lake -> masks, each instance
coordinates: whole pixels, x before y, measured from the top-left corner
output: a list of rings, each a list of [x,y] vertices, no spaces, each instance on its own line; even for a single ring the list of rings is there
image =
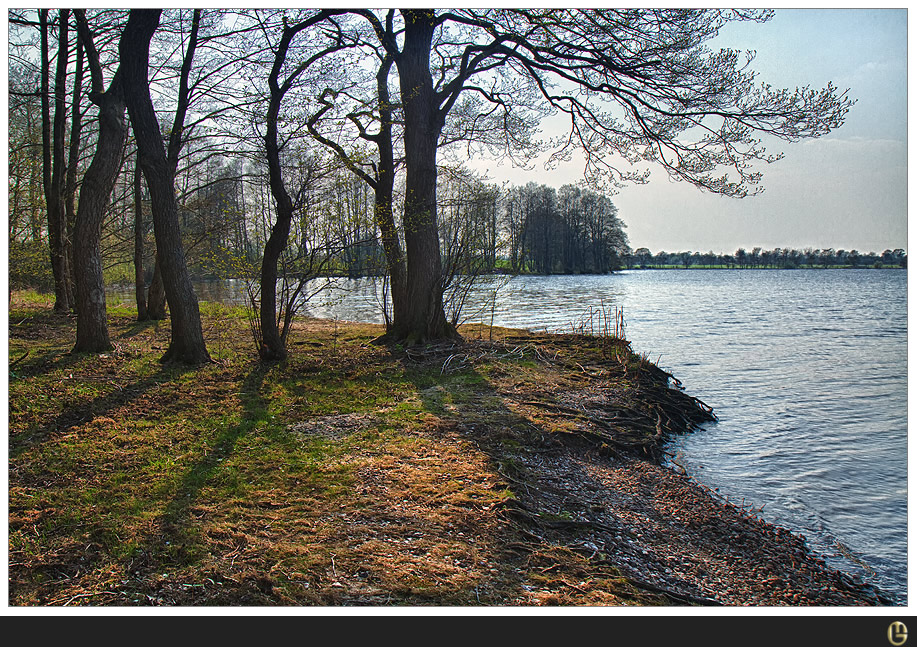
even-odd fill
[[[623,308],[627,336],[634,350],[644,354],[681,380],[687,392],[713,407],[719,419],[698,432],[675,440],[668,449],[693,478],[735,502],[753,507],[761,517],[805,536],[810,546],[836,568],[856,574],[907,602],[907,271],[906,270],[646,270],[599,276],[530,276],[491,280],[496,289],[467,308],[468,320],[510,327],[564,332],[603,329],[597,311]],[[379,286],[371,279],[334,281],[337,286],[309,305],[304,315],[380,323]],[[200,299],[242,302],[242,284],[234,281],[198,285]]]

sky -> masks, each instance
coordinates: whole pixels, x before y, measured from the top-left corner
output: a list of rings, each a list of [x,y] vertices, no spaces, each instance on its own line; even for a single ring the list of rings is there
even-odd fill
[[[768,23],[730,23],[709,46],[756,51],[753,69],[759,72],[759,80],[777,87],[824,87],[829,81],[856,100],[843,126],[823,137],[790,144],[774,140],[766,146],[771,153],[783,152],[786,157],[771,165],[761,164],[763,193],[741,199],[712,195],[687,184],[672,182],[661,168],[654,168],[650,184],[626,186],[613,196],[633,249],[647,247],[653,252],[690,250],[732,254],[740,247],[836,248],[865,252],[908,247],[907,186],[907,9],[779,9]],[[534,170],[515,169],[489,160],[472,165],[494,181],[519,185],[534,181],[556,187],[582,179],[583,168],[575,161],[547,172],[536,161]]]
[[[733,254],[740,247],[834,248],[866,252],[907,247],[907,9],[779,9],[768,23],[730,23],[710,45],[757,52],[752,68],[759,72],[759,80],[777,87],[824,87],[829,81],[856,100],[843,126],[825,136],[791,144],[765,140],[769,152],[784,152],[785,158],[773,164],[761,164],[763,193],[741,199],[712,195],[687,184],[672,182],[661,168],[654,169],[650,184],[627,186],[612,197],[626,226],[632,248],[646,247],[653,251],[710,251]],[[492,179],[518,184],[534,181],[557,187],[582,178],[582,166],[572,163],[547,173],[538,167],[528,172],[490,163],[487,168]]]

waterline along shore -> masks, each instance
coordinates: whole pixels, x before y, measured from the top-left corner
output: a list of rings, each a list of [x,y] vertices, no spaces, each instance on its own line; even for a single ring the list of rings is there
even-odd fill
[[[666,464],[665,442],[675,434],[692,433],[715,418],[715,411],[680,388],[677,380],[613,335],[546,334],[477,325],[461,328],[466,343],[405,348],[374,345],[382,326],[317,319],[298,320],[289,340],[290,358],[282,364],[258,362],[243,309],[203,301],[201,307],[212,363],[195,369],[158,364],[169,339],[169,321],[137,322],[133,307],[109,306],[114,351],[103,354],[72,354],[74,319],[53,313],[51,300],[31,293],[13,293],[9,313],[9,603],[13,606],[370,605],[498,606],[541,605],[849,606],[898,604],[891,596],[827,565],[800,536],[760,520],[753,511],[732,504]]]

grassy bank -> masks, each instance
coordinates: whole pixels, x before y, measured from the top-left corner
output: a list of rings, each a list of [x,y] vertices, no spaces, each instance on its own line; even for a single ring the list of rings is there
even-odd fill
[[[290,338],[291,360],[282,364],[261,364],[253,352],[243,311],[202,303],[205,333],[214,363],[191,370],[157,363],[169,340],[169,322],[137,323],[131,307],[110,306],[113,353],[73,356],[74,318],[52,314],[51,301],[28,293],[13,294],[9,317],[9,563],[11,605],[465,605],[876,604],[882,600],[808,554],[802,541],[718,500],[658,463],[667,434],[685,432],[711,415],[705,406],[669,385],[669,376],[630,352],[626,342],[605,337],[531,335],[510,329],[464,328],[465,345],[403,349],[374,346],[378,326],[314,320],[299,321]]]

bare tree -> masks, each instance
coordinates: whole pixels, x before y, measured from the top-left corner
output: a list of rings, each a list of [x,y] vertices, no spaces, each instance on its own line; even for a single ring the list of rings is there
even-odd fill
[[[159,24],[161,10],[144,10],[132,9],[119,43],[119,49],[126,101],[138,148],[139,160],[150,193],[158,260],[170,311],[171,333],[170,345],[160,361],[174,361],[187,364],[198,364],[210,361],[203,335],[198,304],[186,263],[179,224],[177,204],[174,191],[174,168],[170,163],[163,145],[159,123],[152,102],[149,83],[149,58],[150,42]]]
[[[436,215],[436,157],[440,134],[444,126],[444,113],[440,112],[441,102],[435,91],[430,67],[433,36],[438,25],[431,11],[402,11],[405,20],[402,50],[398,51],[390,38],[386,38],[386,44],[398,67],[401,97],[405,120],[404,138],[406,171],[404,217],[404,232],[407,257],[406,298],[409,308],[405,317],[394,330],[394,337],[412,343],[422,343],[430,340],[459,338],[455,327],[447,320],[443,307],[443,275]]]
[[[68,26],[70,9],[61,9],[58,13],[58,43],[57,60],[54,81],[54,112],[52,125],[50,111],[49,15],[47,9],[40,9],[39,16],[41,33],[42,77],[42,96],[45,198],[47,206],[51,264],[55,283],[55,312],[68,312],[73,301],[70,266],[66,247],[67,227],[64,187],[66,168],[65,155],[66,89],[69,52],[69,35]]]
[[[264,140],[270,180],[270,191],[276,206],[276,218],[265,246],[261,269],[260,292],[260,326],[261,342],[259,353],[263,360],[282,360],[287,357],[286,338],[288,324],[284,324],[283,335],[278,323],[277,298],[278,262],[287,244],[294,214],[299,207],[298,203],[304,192],[298,192],[296,199],[290,195],[285,186],[281,161],[282,144],[279,139],[278,124],[283,99],[304,72],[315,62],[345,46],[338,36],[334,44],[311,55],[294,68],[290,73],[284,75],[284,67],[292,42],[296,35],[328,18],[332,14],[323,11],[293,25],[284,23],[281,39],[278,43],[268,81],[270,93]]]
[[[81,103],[84,68],[84,48],[82,39],[77,38],[77,52],[73,86],[71,122],[68,158],[64,190],[64,197],[66,217],[66,223],[63,250],[66,259],[69,265],[68,280],[70,284],[71,303],[72,307],[77,308],[76,297],[74,256],[73,243],[73,236],[76,219],[76,196],[81,149],[82,121],[83,116]]]
[[[187,45],[181,64],[175,113],[172,126],[170,130],[166,154],[174,176],[178,166],[180,154],[184,143],[183,135],[185,127],[185,120],[190,102],[189,77],[197,46],[200,27],[201,9],[195,9],[192,14],[191,27]],[[161,269],[157,254],[154,258],[154,268],[148,293],[144,298],[138,294],[138,320],[148,319],[161,320],[166,318],[166,296]],[[136,281],[142,281],[143,245],[143,237],[135,230],[135,253],[134,257]],[[142,313],[139,305],[143,301]],[[142,212],[137,211],[139,218]],[[138,221],[134,226],[143,222]]]
[[[436,192],[436,153],[448,115],[466,91],[501,110],[507,124],[533,106],[533,89],[546,107],[570,117],[571,133],[553,155],[555,160],[567,159],[576,148],[585,153],[587,179],[594,182],[647,181],[647,172],[620,170],[618,163],[656,162],[675,178],[720,194],[741,197],[761,179],[753,164],[779,159],[767,153],[757,137],[762,132],[790,141],[822,135],[841,125],[852,102],[830,84],[823,90],[800,89],[794,92],[758,85],[738,51],[711,52],[706,45],[729,20],[767,20],[771,13],[710,10],[460,10],[439,12],[413,9],[399,12],[404,23],[396,37],[373,12],[362,12],[397,67],[405,122],[404,135],[406,175],[404,230],[407,265],[407,301],[411,308],[395,336],[410,342],[457,337],[443,312],[440,251],[438,244]]]
[[[372,100],[358,101],[355,107],[347,113],[345,119],[354,125],[360,138],[376,145],[377,160],[368,160],[347,150],[339,142],[321,133],[319,125],[327,113],[335,107],[333,101],[340,93],[330,88],[324,89],[319,98],[320,109],[309,119],[308,128],[313,138],[333,151],[349,170],[368,184],[374,191],[374,219],[381,236],[391,288],[392,313],[390,319],[387,308],[383,308],[387,330],[391,332],[401,327],[408,311],[405,260],[394,216],[394,187],[397,164],[394,151],[393,131],[395,109],[389,91],[389,80],[394,60],[392,55],[383,48],[373,49],[379,62],[374,81],[374,95]],[[394,38],[394,10],[389,10],[386,15],[384,30],[388,38]],[[375,122],[374,128],[367,122]]]

